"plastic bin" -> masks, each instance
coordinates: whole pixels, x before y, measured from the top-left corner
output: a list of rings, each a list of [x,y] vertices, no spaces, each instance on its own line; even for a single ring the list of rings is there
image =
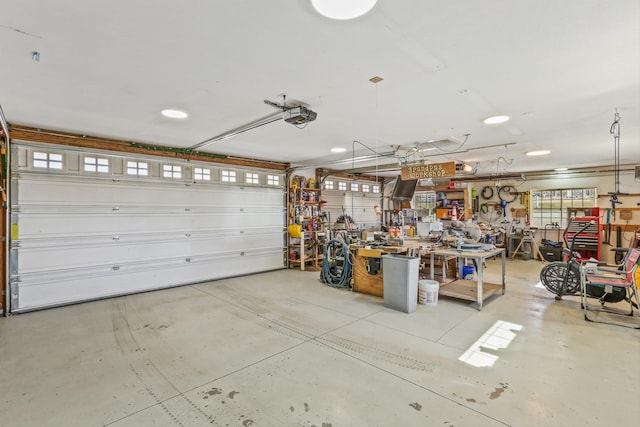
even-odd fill
[[[387,254],[382,256],[383,272],[384,306],[389,308],[407,313],[412,313],[416,310],[418,291],[418,286],[419,258],[396,254]]]
[[[475,267],[472,265],[464,265],[462,269],[462,279],[473,280],[475,272]]]

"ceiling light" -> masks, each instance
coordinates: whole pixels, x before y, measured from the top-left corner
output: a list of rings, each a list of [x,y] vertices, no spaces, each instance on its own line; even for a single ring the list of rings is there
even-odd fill
[[[569,168],[563,167],[561,168],[555,168],[554,171],[560,172],[565,171],[569,170],[567,169]]]
[[[482,121],[486,124],[498,124],[506,122],[510,119],[510,117],[506,115],[495,115],[497,116],[492,116],[485,119]]]
[[[359,17],[370,11],[376,4],[377,0],[311,0],[311,2],[316,11],[327,18],[339,20],[347,20]]]
[[[342,147],[334,147],[333,149],[332,147],[330,151],[334,153],[342,153],[346,152],[346,148]]]
[[[536,150],[538,151],[534,151],[526,152],[525,154],[528,156],[540,156],[550,154],[550,150]]]
[[[166,117],[172,118],[181,119],[188,117],[188,114],[185,112],[180,110],[170,109],[165,109],[161,111],[161,114]]]

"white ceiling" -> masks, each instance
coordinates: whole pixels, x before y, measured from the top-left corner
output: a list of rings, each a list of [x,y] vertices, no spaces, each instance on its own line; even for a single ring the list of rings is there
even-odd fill
[[[620,115],[622,164],[640,164],[640,2],[636,0],[487,0],[481,1],[381,0],[369,14],[351,21],[332,21],[317,14],[307,0],[235,0],[231,1],[123,0],[80,2],[76,0],[1,0],[0,5],[0,102],[9,123],[185,148],[278,111],[262,101],[282,102],[283,93],[290,105],[301,101],[319,115],[302,130],[281,120],[204,147],[202,151],[299,164],[323,164],[330,160],[347,159],[339,168],[352,167],[352,148],[357,156],[389,151],[400,145],[400,156],[416,144],[438,139],[467,140],[460,153],[448,154],[438,150],[423,152],[427,161],[461,160],[478,167],[478,173],[516,172],[609,165],[614,164],[614,142],[609,130],[617,108]],[[159,115],[162,108],[179,108],[189,113],[187,120],[172,120]],[[512,120],[504,125],[485,126],[481,119],[499,113],[511,115]],[[525,151],[548,148],[553,154],[536,158],[524,156]],[[328,151],[337,145],[348,150],[339,156]],[[376,75],[385,79],[376,85],[368,80]],[[398,161],[381,157],[379,165]],[[33,51],[40,52],[40,61],[32,60]]]

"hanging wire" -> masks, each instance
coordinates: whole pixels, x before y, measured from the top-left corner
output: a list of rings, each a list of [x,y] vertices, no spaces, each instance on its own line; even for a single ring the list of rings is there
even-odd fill
[[[378,104],[378,85],[376,82],[375,87],[375,107],[376,111],[375,113],[376,117],[375,132],[375,151],[378,151],[379,135],[379,126],[380,118]],[[379,194],[381,195],[380,203],[381,207],[381,212],[384,212],[384,205],[383,190],[382,186],[379,181],[379,156],[376,156],[375,161],[375,176],[376,184],[380,190]],[[381,230],[384,223],[384,216],[380,214],[380,224]]]

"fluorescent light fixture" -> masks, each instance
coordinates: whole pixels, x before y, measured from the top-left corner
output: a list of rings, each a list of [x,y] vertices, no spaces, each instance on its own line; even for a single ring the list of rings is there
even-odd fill
[[[347,20],[359,17],[370,11],[376,4],[377,0],[311,0],[311,2],[316,11],[327,18],[338,20]]]
[[[343,153],[348,150],[347,149],[343,147],[333,147],[331,150],[332,153]]]
[[[555,168],[554,171],[559,172],[567,171],[569,169],[565,167],[561,167],[563,168]]]
[[[535,150],[537,151],[532,151],[524,153],[528,156],[539,156],[546,155],[550,154],[551,151],[549,150]]]
[[[187,113],[183,111],[174,109],[165,109],[161,111],[161,114],[166,117],[178,119],[182,119],[188,117]]]
[[[510,118],[510,117],[506,115],[496,115],[487,118],[483,120],[484,123],[489,125],[494,124],[498,124],[506,122],[511,119]]]

